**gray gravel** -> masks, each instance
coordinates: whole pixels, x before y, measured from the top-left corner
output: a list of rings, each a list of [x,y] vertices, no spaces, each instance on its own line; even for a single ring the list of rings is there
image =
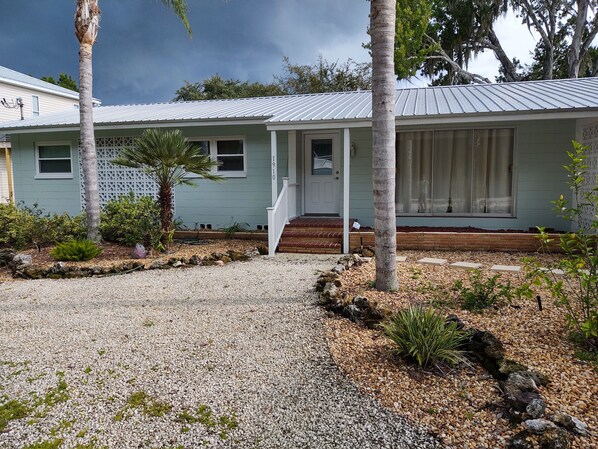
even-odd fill
[[[72,280],[45,280],[0,284],[0,399],[0,405],[13,398],[30,407],[27,418],[10,421],[0,440],[1,448],[21,448],[34,442],[64,439],[63,449],[87,443],[86,448],[188,448],[205,447],[278,448],[439,448],[432,438],[361,393],[341,374],[328,353],[322,326],[323,313],[316,305],[312,287],[318,271],[334,266],[335,257],[278,255],[275,259],[259,258],[247,263],[233,263],[225,266],[136,273],[115,277]],[[146,407],[126,403],[132,393],[147,394]],[[162,416],[150,416],[161,412],[156,403],[165,405]],[[238,423],[238,427],[227,425],[227,418]],[[187,423],[179,414],[187,412]]]

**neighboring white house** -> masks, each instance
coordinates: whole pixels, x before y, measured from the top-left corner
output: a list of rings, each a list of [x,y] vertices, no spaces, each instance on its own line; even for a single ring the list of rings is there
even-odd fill
[[[22,73],[0,66],[0,122],[4,122],[25,119],[45,114],[63,111],[78,107],[79,96],[77,92],[52,84]],[[12,173],[10,159],[10,141],[7,136],[0,135],[0,204],[12,200]],[[94,100],[95,105],[100,105],[100,100]]]

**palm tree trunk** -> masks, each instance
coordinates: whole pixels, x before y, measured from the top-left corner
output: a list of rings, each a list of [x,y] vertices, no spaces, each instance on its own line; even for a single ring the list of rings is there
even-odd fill
[[[101,237],[99,231],[100,214],[96,151],[93,121],[93,106],[92,87],[93,83],[92,60],[92,49],[97,37],[100,15],[98,0],[77,0],[74,23],[76,36],[80,43],[79,60],[79,81],[80,85],[79,98],[80,120],[80,137],[82,149],[82,165],[85,188],[85,202],[87,221],[87,230],[88,238],[95,242],[99,242]]]
[[[167,244],[169,239],[169,234],[172,229],[172,221],[173,217],[172,206],[172,186],[168,184],[160,186],[158,199],[160,210],[160,218],[162,233],[162,243]]]
[[[93,78],[92,71],[92,45],[84,43],[80,44],[80,60],[79,64],[80,80],[80,136],[82,148],[82,162],[85,190],[85,200],[87,224],[87,235],[89,239],[95,242],[100,242],[99,224],[100,218],[99,196],[97,166],[97,162],[93,121],[92,82]]]
[[[396,12],[396,0],[371,0],[370,25],[372,60],[372,112],[373,158],[372,157],[375,222],[376,288],[383,291],[395,290],[398,285],[396,267],[396,229],[395,196],[396,157],[395,148],[395,92],[394,51]]]

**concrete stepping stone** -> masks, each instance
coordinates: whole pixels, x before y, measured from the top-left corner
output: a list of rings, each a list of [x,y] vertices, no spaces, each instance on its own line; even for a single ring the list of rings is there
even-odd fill
[[[458,262],[450,264],[451,267],[459,268],[472,270],[473,269],[478,269],[482,268],[483,265],[479,263],[465,262]]]
[[[554,269],[544,268],[540,268],[540,270],[547,272],[549,272],[557,276],[564,276],[564,271],[560,269]]]
[[[491,271],[500,272],[507,272],[516,273],[520,272],[521,268],[520,266],[502,265],[494,265],[491,267]]]
[[[406,262],[407,258],[407,256],[396,256],[396,261],[399,262]]]
[[[419,263],[433,265],[443,265],[447,264],[448,261],[446,259],[430,258],[423,258],[417,261]]]

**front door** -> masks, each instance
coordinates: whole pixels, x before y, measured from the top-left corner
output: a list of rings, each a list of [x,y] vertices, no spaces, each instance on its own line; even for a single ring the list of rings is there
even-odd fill
[[[305,193],[305,214],[339,214],[339,188],[340,184],[339,165],[339,139],[337,134],[306,134],[304,140]]]

